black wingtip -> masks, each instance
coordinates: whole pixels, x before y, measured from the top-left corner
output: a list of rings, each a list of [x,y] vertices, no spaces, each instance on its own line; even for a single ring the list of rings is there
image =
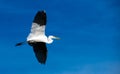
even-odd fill
[[[33,46],[33,49],[35,53],[36,58],[40,64],[45,64],[47,59],[47,51],[46,44],[43,42],[38,42],[34,43],[30,43],[28,44]]]
[[[34,18],[33,22],[41,25],[46,25],[46,19],[47,19],[46,15],[46,11],[44,10],[40,11],[38,11]]]
[[[40,64],[46,64],[47,56],[47,50],[39,50],[37,51],[35,50],[34,49],[36,58]]]
[[[46,63],[47,62],[42,62],[38,61],[39,63],[45,65]]]
[[[46,64],[46,60],[42,61],[37,58],[38,62],[41,64],[45,65]]]

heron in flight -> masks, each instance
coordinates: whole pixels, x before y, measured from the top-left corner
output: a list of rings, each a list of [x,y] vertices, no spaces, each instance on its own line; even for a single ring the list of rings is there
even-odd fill
[[[39,63],[44,64],[46,63],[47,55],[47,50],[46,43],[49,44],[50,44],[54,41],[52,40],[55,39],[59,40],[61,38],[51,35],[47,37],[45,34],[45,30],[47,18],[46,12],[44,11],[38,11],[34,18],[34,21],[33,19],[31,30],[28,36],[26,41],[24,42],[17,43],[16,46],[19,46],[25,43],[26,42],[31,46],[32,46],[36,57]]]

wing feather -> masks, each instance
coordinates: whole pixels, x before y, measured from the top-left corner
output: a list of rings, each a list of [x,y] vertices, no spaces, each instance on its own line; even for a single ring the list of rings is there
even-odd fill
[[[47,57],[47,51],[46,44],[42,42],[38,42],[34,44],[33,43],[33,48],[35,55],[37,59],[41,64],[45,64]]]
[[[27,41],[32,40],[38,38],[42,35],[43,37],[45,34],[45,28],[47,16],[46,18],[46,12],[44,11],[38,11],[34,18],[31,29],[31,31],[27,38]]]
[[[47,17],[46,16],[46,12],[44,11],[38,11],[34,18],[33,22],[39,24],[40,26],[45,25],[46,25],[46,21]]]

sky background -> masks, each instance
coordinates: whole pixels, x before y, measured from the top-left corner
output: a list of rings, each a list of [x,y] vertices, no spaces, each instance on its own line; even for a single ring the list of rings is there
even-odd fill
[[[120,1],[118,0],[0,0],[0,55],[0,74],[120,74]],[[53,35],[58,36],[62,39],[60,40],[56,40],[53,44],[49,45],[47,45],[48,49],[48,56],[46,64],[44,65],[39,64],[37,60],[31,47],[27,44],[19,47],[14,47],[17,42],[25,41],[28,34],[29,34],[32,22],[34,17],[38,10],[45,10],[47,14],[47,20],[46,35]]]

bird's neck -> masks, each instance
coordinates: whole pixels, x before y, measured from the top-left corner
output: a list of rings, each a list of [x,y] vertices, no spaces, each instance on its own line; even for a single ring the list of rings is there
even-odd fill
[[[51,44],[53,41],[51,37],[49,36],[48,35],[47,42],[49,44]]]

